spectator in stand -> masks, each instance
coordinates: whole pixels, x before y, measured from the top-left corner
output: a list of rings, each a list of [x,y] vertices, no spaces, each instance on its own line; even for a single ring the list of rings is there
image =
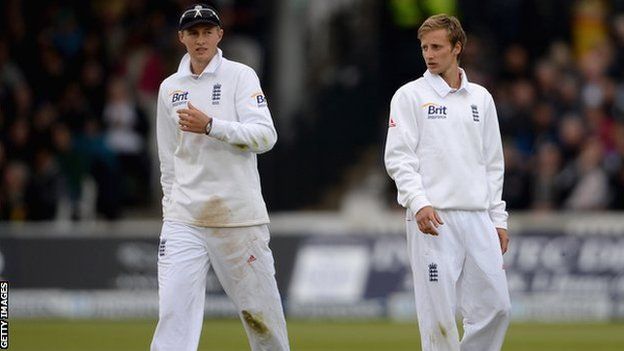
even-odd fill
[[[61,184],[61,178],[59,168],[51,149],[41,148],[35,152],[34,169],[25,192],[26,212],[26,218],[29,220],[51,220],[55,219],[60,198]]]
[[[529,57],[526,48],[525,48],[518,44],[512,44],[506,48],[503,58],[503,68],[499,78],[500,78],[503,83],[507,82],[512,83],[520,80],[524,80],[530,78],[530,66]]]
[[[90,60],[85,62],[81,69],[80,81],[80,85],[85,97],[95,116],[100,116],[102,115],[105,98],[105,70],[102,64],[96,60]]]
[[[108,92],[108,98],[105,105],[103,119],[106,127],[105,136],[106,143],[120,162],[120,166],[125,172],[121,180],[125,203],[135,205],[144,204],[150,199],[148,186],[150,177],[150,163],[145,145],[148,132],[148,122],[146,116],[135,101],[124,80],[116,78],[109,83]]]
[[[87,172],[87,161],[85,155],[80,149],[75,146],[70,129],[61,122],[52,127],[52,138],[57,161],[60,169],[61,187],[61,198],[69,204],[70,218],[74,220],[80,219],[80,202],[82,194],[82,184]]]
[[[53,150],[52,133],[52,127],[58,120],[58,113],[55,105],[47,101],[43,101],[35,109],[32,121],[30,134],[32,135],[31,139],[31,143],[34,149],[36,150],[44,148],[46,149]]]
[[[0,118],[0,126],[11,124],[12,121],[19,117],[23,118],[27,116],[31,103],[31,93],[27,82],[21,70],[12,58],[8,44],[5,39],[0,38],[0,108],[3,112],[4,122]]]
[[[535,104],[535,88],[529,80],[519,80],[509,84],[510,108],[507,112],[511,114],[502,118],[510,123],[501,128],[503,135],[509,135],[515,138],[517,146],[523,155],[530,155],[532,151],[533,147],[532,143],[533,133],[531,121]]]
[[[39,62],[36,67],[39,72],[35,74],[36,80],[38,97],[45,100],[48,100],[54,103],[58,103],[61,95],[67,83],[66,72],[66,66],[58,52],[50,45],[45,43],[39,44]]]
[[[558,94],[555,101],[554,101],[558,115],[561,116],[568,114],[573,114],[580,113],[581,109],[581,101],[580,96],[579,79],[575,76],[570,74],[566,74],[562,77],[560,77],[558,85]]]
[[[565,197],[563,205],[565,209],[578,210],[603,210],[607,207],[609,200],[608,178],[606,173],[602,167],[602,162],[604,153],[602,144],[598,138],[593,137],[588,139],[583,145],[580,154],[574,162],[567,165],[560,175],[558,180],[563,190]]]
[[[544,100],[536,104],[532,112],[531,121],[531,128],[530,135],[526,137],[531,143],[531,153],[535,153],[536,146],[546,142],[555,142],[557,139],[557,129],[556,131],[557,122],[554,109],[548,101]]]
[[[105,218],[110,220],[119,218],[121,215],[121,207],[123,206],[124,188],[123,180],[125,176],[121,169],[118,157],[109,146],[101,129],[99,122],[94,118],[86,120],[84,132],[81,137],[77,139],[78,148],[83,151],[85,155],[87,171],[90,176],[95,182],[97,186],[96,192],[95,207],[97,213],[102,214]]]
[[[18,160],[27,163],[32,159],[33,151],[32,144],[30,138],[30,128],[28,122],[25,118],[19,118],[12,123],[9,127],[8,135],[6,145],[6,152],[9,160]]]
[[[535,80],[535,84],[537,88],[537,93],[540,98],[551,102],[556,99],[559,80],[561,73],[557,66],[551,61],[547,59],[542,59],[537,62],[534,72]]]
[[[511,210],[525,210],[529,208],[531,197],[531,192],[529,191],[530,179],[527,169],[527,162],[513,143],[508,140],[503,142],[503,150],[505,163],[505,167],[503,187],[503,195],[506,200],[507,208]]]
[[[578,155],[587,135],[585,124],[581,117],[576,115],[565,115],[561,120],[558,127],[559,141],[559,147],[562,154],[563,162],[565,164],[571,163]]]
[[[59,111],[59,119],[70,128],[71,133],[81,137],[84,134],[85,122],[96,117],[91,108],[78,82],[71,82],[66,85],[62,93],[61,98],[58,103]]]
[[[0,219],[14,221],[23,221],[27,219],[26,191],[29,174],[28,167],[25,162],[18,160],[8,162],[5,171],[1,180],[0,195]]]
[[[558,208],[561,201],[558,186],[557,179],[561,166],[561,154],[558,147],[555,143],[548,142],[538,145],[534,161],[531,166],[532,172],[531,186],[530,191],[531,203],[530,208],[539,211],[552,211]]]

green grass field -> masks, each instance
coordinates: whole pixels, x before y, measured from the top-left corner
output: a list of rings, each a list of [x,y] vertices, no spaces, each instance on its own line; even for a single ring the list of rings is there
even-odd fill
[[[152,320],[108,321],[24,320],[10,320],[10,351],[144,351],[149,349],[149,343],[156,322]],[[292,351],[326,351],[330,350],[345,351],[385,351],[420,350],[417,328],[415,324],[383,321],[312,321],[289,320],[288,324]],[[527,323],[525,324],[511,324],[503,351],[624,351],[624,324],[547,324]],[[249,350],[241,324],[237,319],[205,320],[199,351],[234,351]]]

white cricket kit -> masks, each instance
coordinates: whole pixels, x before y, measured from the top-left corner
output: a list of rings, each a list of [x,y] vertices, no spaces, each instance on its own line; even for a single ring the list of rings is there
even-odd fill
[[[158,264],[159,286],[159,320],[151,346],[152,351],[197,351],[203,320],[207,271],[212,266],[225,291],[238,310],[250,343],[251,349],[255,351],[289,350],[288,336],[280,298],[275,278],[274,262],[269,246],[269,232],[266,225],[243,227],[211,228],[194,226],[178,222],[165,221],[162,230]]]
[[[455,91],[438,75],[425,72],[424,76],[401,87],[392,98],[385,154],[386,169],[397,186],[399,203],[406,208],[406,225],[409,255],[413,273],[416,302],[423,351],[491,351],[500,350],[508,324],[510,304],[499,239],[495,228],[507,228],[507,214],[502,196],[504,168],[502,146],[495,106],[492,98],[485,88],[468,82],[465,72],[461,70],[461,86]],[[420,232],[414,215],[424,206],[434,206],[444,223],[438,228],[439,236],[433,236]],[[462,313],[465,332],[460,344],[455,318],[456,311]]]
[[[159,155],[161,166],[161,181],[164,195],[162,200],[164,220],[169,220],[207,227],[231,227],[267,224],[269,220],[265,204],[262,197],[256,155],[270,150],[278,139],[266,101],[256,74],[250,67],[225,59],[220,48],[203,73],[196,77],[190,70],[190,59],[187,53],[181,61],[178,72],[164,80],[160,87],[157,114],[157,131]],[[213,118],[212,129],[209,136],[179,131],[177,110],[186,108],[189,101],[197,108]]]
[[[203,320],[207,272],[212,265],[222,286],[235,305],[247,333],[252,351],[289,351],[287,331],[279,293],[276,282],[273,257],[269,245],[268,215],[261,191],[256,154],[270,150],[276,142],[277,136],[266,101],[255,72],[245,65],[227,60],[219,50],[201,75],[192,75],[188,54],[183,57],[177,72],[162,82],[159,93],[157,115],[157,133],[163,195],[163,224],[160,240],[158,264],[159,298],[159,320],[151,345],[151,351],[197,351]],[[211,132],[208,136],[179,130],[177,111],[190,103],[213,119]]]

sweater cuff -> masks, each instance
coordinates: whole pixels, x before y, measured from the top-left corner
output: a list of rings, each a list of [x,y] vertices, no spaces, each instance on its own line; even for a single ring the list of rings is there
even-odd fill
[[[408,208],[415,214],[421,209],[424,207],[428,206],[432,206],[428,199],[424,195],[420,195],[412,198],[408,204]]]
[[[225,141],[227,137],[229,124],[227,121],[222,120],[213,118],[212,121],[212,126],[210,132],[208,136],[215,138],[219,140]]]
[[[508,216],[506,212],[502,214],[498,213],[494,213],[490,212],[490,217],[495,227],[495,228],[499,228],[507,230],[508,229],[508,225],[507,220]]]
[[[501,223],[494,223],[495,228],[508,230],[507,223],[499,222]]]

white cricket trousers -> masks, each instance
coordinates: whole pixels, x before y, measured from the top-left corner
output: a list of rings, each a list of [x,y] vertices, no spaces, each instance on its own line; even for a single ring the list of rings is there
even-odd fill
[[[408,209],[407,232],[408,252],[413,273],[416,307],[422,347],[422,351],[497,351],[501,349],[509,322],[510,308],[510,301],[500,244],[496,230],[486,211],[437,210],[444,224],[437,228],[439,235],[435,236],[422,233],[412,213]],[[464,334],[460,343],[456,321],[456,311],[463,317]]]
[[[266,225],[230,228],[213,228],[199,227],[165,220],[162,229],[158,257],[159,307],[159,321],[155,331],[151,345],[151,351],[197,351],[203,320],[207,274],[211,264],[226,293],[232,299],[244,326],[252,351],[289,351],[289,346],[285,320],[280,297],[276,283],[273,257],[269,245],[269,231]]]

